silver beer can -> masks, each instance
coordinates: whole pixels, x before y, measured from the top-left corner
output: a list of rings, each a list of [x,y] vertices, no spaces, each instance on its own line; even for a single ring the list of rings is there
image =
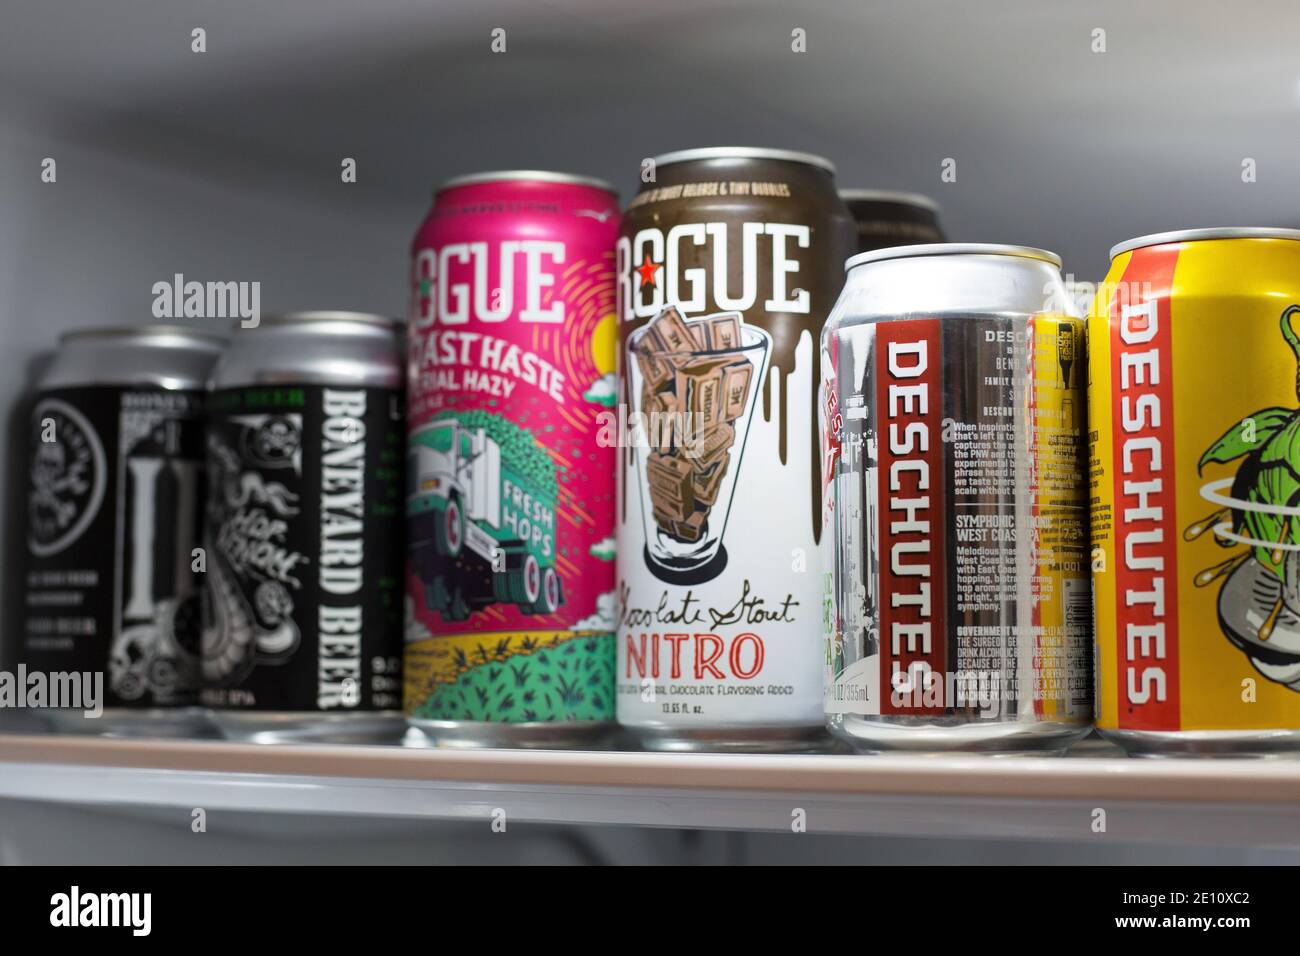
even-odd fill
[[[822,334],[821,408],[825,532],[826,714],[830,731],[859,750],[1060,750],[1088,731],[1092,710],[1087,498],[1084,462],[1084,326],[1062,283],[1059,257],[1041,250],[1003,245],[935,244],[881,249],[849,258],[847,282]]]
[[[183,327],[153,326],[84,329],[67,333],[39,381],[32,411],[25,565],[23,571],[19,661],[30,673],[42,672],[49,686],[67,686],[71,675],[80,675],[95,701],[50,701],[46,717],[63,732],[162,735],[201,733],[204,725],[199,707],[199,575],[193,566],[201,519],[203,475],[203,408],[207,378],[224,340]]]
[[[226,737],[256,741],[303,740],[356,741],[395,739],[405,731],[400,712],[402,643],[404,401],[401,329],[395,319],[354,312],[302,312],[262,318],[258,328],[237,330],[212,375],[207,442],[209,485],[204,537],[206,555],[202,700]]]

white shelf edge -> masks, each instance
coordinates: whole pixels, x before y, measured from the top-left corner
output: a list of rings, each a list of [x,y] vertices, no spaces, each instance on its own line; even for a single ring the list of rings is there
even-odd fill
[[[0,797],[78,805],[143,806],[177,811],[177,824],[187,822],[193,808],[203,807],[211,822],[219,811],[365,816],[490,822],[502,810],[508,823],[580,824],[791,832],[796,810],[801,810],[807,832],[931,837],[1175,843],[1300,849],[1300,815],[1294,806],[1108,799],[1099,801],[1029,798],[762,791],[714,788],[647,788],[513,784],[476,784],[464,782],[101,767],[43,763],[5,763],[0,778]],[[1107,812],[1106,832],[1096,834],[1091,826],[1098,805]]]
[[[1143,761],[1088,757],[993,759],[985,757],[676,755],[620,752],[455,751],[394,747],[266,746],[194,741],[151,741],[0,735],[0,797],[78,805],[151,807],[190,815],[191,809],[484,821],[501,809],[510,822],[695,828],[790,832],[798,809],[809,832],[946,837],[1180,843],[1300,849],[1300,761]],[[1106,812],[1106,832],[1092,830],[1098,808]]]

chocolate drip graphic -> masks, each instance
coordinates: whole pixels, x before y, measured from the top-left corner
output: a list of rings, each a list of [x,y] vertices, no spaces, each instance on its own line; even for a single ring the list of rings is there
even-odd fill
[[[762,315],[755,317],[754,323],[769,332],[773,339],[773,353],[762,393],[764,421],[772,422],[772,384],[775,380],[779,388],[780,407],[777,411],[779,461],[784,467],[788,462],[788,429],[790,408],[789,387],[796,362],[795,354],[803,331],[807,329],[811,340],[811,372],[810,387],[814,393],[821,378],[821,352],[818,342],[821,324],[831,303],[827,301],[824,312],[815,313],[813,322],[806,316],[796,318],[788,315]],[[810,511],[814,540],[820,541],[821,489],[817,406],[815,400],[809,403],[810,420],[808,457],[811,494]]]
[[[820,331],[842,285],[842,263],[852,249],[853,225],[830,190],[830,181],[817,172],[780,164],[752,177],[789,181],[786,197],[761,210],[752,204],[705,205],[681,199],[635,203],[624,219],[623,234],[630,238],[648,227],[666,234],[675,226],[698,224],[703,234],[707,223],[709,242],[677,241],[673,287],[698,298],[694,306],[669,300],[666,258],[657,261],[639,248],[631,248],[630,284],[638,287],[636,300],[680,307],[688,317],[731,310],[740,299],[750,304],[741,310],[744,323],[761,329],[770,336],[772,347],[766,375],[761,383],[762,420],[778,424],[778,460],[783,467],[789,461],[789,418],[792,413],[806,414],[808,423],[807,456],[808,519],[815,542],[821,539],[820,445],[816,391],[821,376]],[[649,320],[648,316],[629,319],[625,302],[620,306],[620,359],[627,364],[627,339]],[[774,222],[788,229],[806,229],[807,244],[794,237],[783,237],[776,252],[773,239],[761,231]],[[768,311],[769,302],[796,299],[807,302],[807,312]],[[805,384],[809,397],[805,408],[792,411],[791,384]],[[805,333],[808,337],[809,368],[796,370],[796,352]],[[630,408],[626,367],[620,380],[620,400]],[[694,291],[683,279],[690,274],[703,277]],[[725,275],[719,274],[723,258],[715,243],[725,242]],[[784,271],[773,259],[779,255],[796,271]],[[779,408],[773,408],[773,385],[779,390]],[[661,184],[665,193],[677,188],[677,182]],[[620,517],[627,520],[626,489]]]

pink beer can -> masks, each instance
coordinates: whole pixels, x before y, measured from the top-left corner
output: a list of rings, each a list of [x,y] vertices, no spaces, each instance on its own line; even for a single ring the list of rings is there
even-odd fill
[[[557,747],[590,742],[611,729],[615,712],[615,610],[614,543],[617,334],[613,255],[619,226],[617,196],[610,184],[582,177],[535,171],[507,171],[461,176],[442,185],[412,244],[409,356],[404,702],[407,720],[441,745]]]

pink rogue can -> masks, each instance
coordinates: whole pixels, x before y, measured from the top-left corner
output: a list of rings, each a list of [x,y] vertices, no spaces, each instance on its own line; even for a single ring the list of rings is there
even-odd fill
[[[519,171],[478,174],[451,180],[436,191],[433,208],[418,230],[412,248],[408,399],[406,620],[404,703],[407,720],[443,745],[559,747],[593,740],[612,728],[615,713],[614,564],[616,341],[614,254],[619,222],[617,195],[608,183],[556,173]]]

